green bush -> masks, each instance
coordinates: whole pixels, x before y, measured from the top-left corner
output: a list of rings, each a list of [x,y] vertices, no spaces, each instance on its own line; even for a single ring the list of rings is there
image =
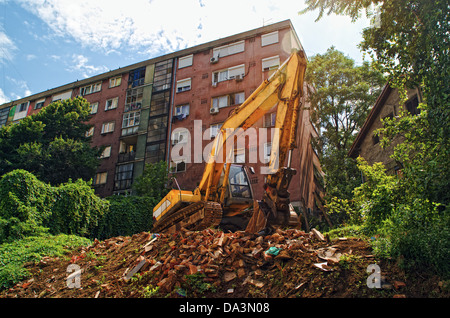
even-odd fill
[[[110,204],[109,210],[100,221],[94,235],[99,239],[103,239],[121,235],[130,235],[144,231],[150,231],[152,226],[153,208],[158,202],[155,198],[150,197],[128,196],[114,196],[107,198]]]
[[[360,216],[363,222],[363,232],[368,235],[376,233],[383,225],[383,221],[387,219],[391,214],[399,200],[400,185],[396,176],[391,176],[386,174],[386,169],[382,163],[376,163],[371,166],[362,158],[358,157],[358,167],[364,175],[365,181],[362,185],[354,189],[354,199],[355,205],[359,210]]]
[[[37,235],[47,232],[54,234],[62,233],[89,236],[98,223],[99,218],[108,210],[109,203],[97,197],[89,184],[80,179],[74,183],[70,181],[57,187],[53,187],[39,180],[30,172],[23,170],[15,170],[4,175],[0,181],[0,243],[22,238],[32,235]]]
[[[98,197],[94,192],[90,185],[81,179],[73,183],[69,179],[69,182],[55,188],[55,200],[52,209],[52,217],[44,224],[51,229],[51,233],[55,234],[60,233],[73,234],[90,237],[98,226],[99,221],[109,209],[109,202]]]
[[[448,256],[450,252],[450,217],[447,209],[444,205],[431,202],[420,194],[412,190],[408,180],[387,175],[383,165],[379,163],[369,166],[362,158],[358,158],[358,164],[366,179],[365,183],[354,190],[355,202],[363,218],[363,233],[375,236],[373,243],[374,251],[378,256],[391,257],[402,259],[404,266],[426,269],[445,275],[450,275],[450,266],[448,262]]]
[[[37,236],[31,236],[15,242],[0,244],[0,262],[2,265],[0,268],[0,289],[8,288],[27,277],[30,273],[23,265],[28,262],[38,262],[44,256],[52,257],[61,256],[72,249],[81,246],[85,246],[90,244],[90,240],[88,239],[72,235],[61,234],[56,236],[49,235]]]
[[[450,254],[450,218],[448,214],[440,210],[437,205],[425,200],[416,198],[411,201],[401,205],[395,210],[390,218],[386,220],[384,228],[391,244],[387,246],[381,251],[394,257],[400,257],[404,259],[404,266],[431,270],[440,274],[450,275],[450,265],[447,258]]]

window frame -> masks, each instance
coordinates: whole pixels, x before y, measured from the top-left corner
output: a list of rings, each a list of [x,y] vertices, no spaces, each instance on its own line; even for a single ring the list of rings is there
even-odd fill
[[[264,34],[261,35],[261,45],[262,47],[274,44],[279,43],[279,32],[278,30],[276,31]]]
[[[91,108],[90,114],[96,114],[98,111],[98,107],[99,103],[97,102],[93,102],[95,103],[90,103],[90,110]]]
[[[101,134],[105,134],[114,132],[115,128],[115,121],[110,121],[102,124]],[[105,129],[108,128],[108,130]]]
[[[187,79],[178,80],[176,84],[176,93],[179,93],[191,90],[192,86],[192,79],[190,78],[185,78]]]
[[[91,94],[98,92],[100,92],[102,87],[102,82],[97,82],[92,84],[84,86],[80,88],[80,95],[83,96]],[[86,91],[89,87],[89,91],[87,93]]]
[[[111,150],[112,146],[110,145],[106,145],[99,158],[102,159],[109,158],[111,155]]]
[[[107,183],[108,176],[108,172],[100,172],[95,174],[93,182],[93,185],[103,185]],[[101,181],[104,179],[104,182]]]
[[[120,86],[122,81],[122,76],[115,76],[117,77],[113,77],[109,79],[109,88],[112,88]]]
[[[115,109],[118,107],[118,103],[119,97],[115,97],[113,98],[107,99],[105,103],[105,111],[107,111]],[[111,106],[113,107],[108,107],[108,104],[111,100]]]
[[[179,58],[178,65],[178,69],[189,67],[193,65],[193,54],[189,54],[191,55],[184,56]]]

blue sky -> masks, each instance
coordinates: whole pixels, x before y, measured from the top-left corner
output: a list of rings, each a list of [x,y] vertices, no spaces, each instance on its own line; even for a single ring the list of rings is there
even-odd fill
[[[352,24],[348,17],[332,15],[323,17],[319,22],[315,22],[318,12],[298,16],[298,12],[305,7],[302,0],[230,0],[224,1],[208,0],[6,0],[0,0],[0,104],[95,75],[168,53],[287,19],[291,20],[308,56],[324,52],[332,45],[361,64],[363,57],[357,46],[361,39],[361,31],[370,24],[363,12],[361,19]]]

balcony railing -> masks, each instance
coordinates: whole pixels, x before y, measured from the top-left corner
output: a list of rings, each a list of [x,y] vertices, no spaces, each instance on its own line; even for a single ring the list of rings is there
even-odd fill
[[[131,161],[134,161],[135,159],[136,154],[133,150],[133,152],[123,153],[119,154],[118,161],[120,163]]]

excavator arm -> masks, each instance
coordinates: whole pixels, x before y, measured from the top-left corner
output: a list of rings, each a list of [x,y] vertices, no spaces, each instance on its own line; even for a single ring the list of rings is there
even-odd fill
[[[234,141],[242,135],[270,110],[277,106],[275,129],[279,137],[272,140],[271,154],[269,164],[269,171],[263,199],[253,203],[254,210],[246,230],[254,233],[271,224],[277,224],[286,225],[289,218],[289,195],[288,188],[295,170],[290,167],[292,162],[292,151],[296,145],[296,135],[299,112],[301,105],[300,99],[303,95],[303,84],[307,61],[303,51],[296,51],[290,56],[269,79],[265,80],[227,119],[214,139],[211,151],[198,187],[193,191],[171,190],[167,196],[155,207],[153,215],[155,220],[153,231],[175,231],[185,226],[195,229],[199,229],[210,226],[217,226],[223,219],[223,211],[230,171],[235,171],[231,162]],[[237,213],[248,210],[251,206],[243,203]]]
[[[306,56],[300,51],[292,54],[288,60],[268,79],[263,82],[246,100],[240,107],[236,108],[222,126],[213,143],[210,157],[206,165],[203,176],[195,193],[202,196],[205,200],[220,201],[219,181],[226,161],[230,162],[232,148],[226,146],[234,144],[234,140],[241,135],[265,114],[278,104],[276,117],[275,130],[279,132],[279,138],[275,138],[276,143],[272,144],[270,161],[269,166],[272,171],[278,171],[277,166],[284,163],[287,155],[289,159],[288,168],[291,162],[292,150],[295,146],[298,117],[300,106],[300,99],[303,94],[303,81],[306,68]],[[269,176],[269,184],[277,183],[280,177],[278,173]],[[226,183],[227,178],[223,178]]]

